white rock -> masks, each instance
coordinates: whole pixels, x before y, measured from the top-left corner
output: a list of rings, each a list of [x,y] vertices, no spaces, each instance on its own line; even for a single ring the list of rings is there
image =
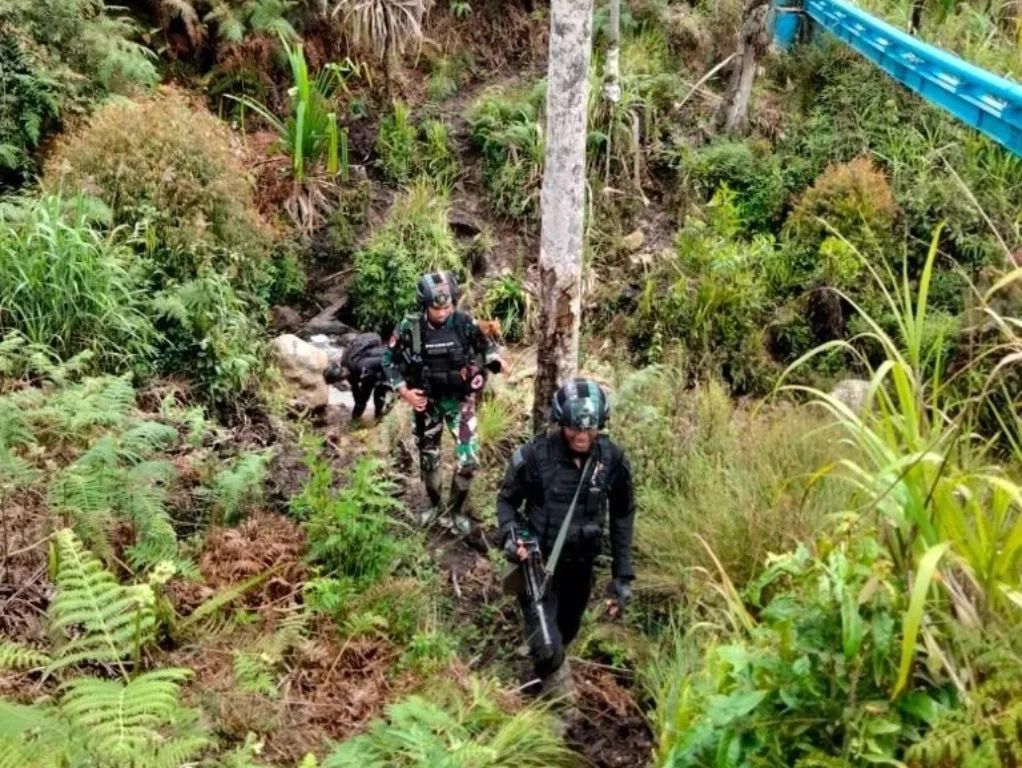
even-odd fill
[[[307,408],[318,408],[327,405],[329,398],[328,386],[322,376],[329,363],[329,357],[327,352],[314,346],[291,334],[284,334],[274,339],[271,344],[284,379],[295,392],[295,402]]]
[[[845,405],[856,414],[862,414],[870,384],[868,380],[850,378],[838,382],[831,391],[830,395]]]

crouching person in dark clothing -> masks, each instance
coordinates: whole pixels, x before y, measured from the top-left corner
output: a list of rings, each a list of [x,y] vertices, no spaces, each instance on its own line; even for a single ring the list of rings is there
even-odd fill
[[[616,599],[616,610],[622,610],[631,596],[631,551],[634,517],[634,496],[630,467],[621,449],[602,433],[610,410],[605,393],[592,379],[575,379],[561,387],[554,397],[551,417],[558,429],[537,437],[514,452],[497,499],[497,512],[506,558],[513,563],[523,563],[529,558],[527,543],[536,542],[549,573],[541,602],[547,625],[546,635],[540,630],[538,612],[531,606],[524,590],[519,593],[526,635],[536,674],[543,682],[543,695],[571,697],[570,674],[564,650],[577,634],[591,592],[594,562],[600,550],[604,529],[609,526],[612,555],[612,578],[607,593]]]
[[[327,383],[332,384],[347,379],[351,387],[354,401],[352,421],[358,421],[364,413],[370,398],[373,402],[376,421],[381,419],[393,404],[392,391],[383,372],[383,358],[385,347],[379,335],[374,333],[363,334],[351,334],[345,338],[345,350],[340,362],[330,365],[324,373],[324,377]]]

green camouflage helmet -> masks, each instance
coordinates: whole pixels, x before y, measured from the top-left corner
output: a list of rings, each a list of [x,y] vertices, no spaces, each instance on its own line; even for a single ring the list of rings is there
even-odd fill
[[[576,378],[561,386],[552,399],[551,420],[557,424],[575,429],[603,429],[609,417],[610,408],[606,394],[596,382],[588,378]]]

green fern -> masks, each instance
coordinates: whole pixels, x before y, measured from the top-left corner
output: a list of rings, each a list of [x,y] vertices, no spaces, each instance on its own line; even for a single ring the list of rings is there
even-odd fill
[[[222,521],[227,525],[235,525],[244,517],[248,508],[255,506],[262,500],[266,469],[270,456],[269,451],[243,454],[218,473],[213,480],[211,489],[208,493],[212,499]]]
[[[277,688],[278,668],[287,652],[304,640],[308,618],[306,613],[302,612],[284,619],[275,632],[259,639],[251,648],[235,650],[233,654],[233,669],[236,681],[242,690],[274,697],[278,694]]]
[[[0,768],[65,768],[69,766],[89,766],[93,768],[176,768],[189,762],[208,745],[208,739],[197,729],[198,717],[196,711],[180,706],[179,686],[192,673],[188,670],[171,668],[147,673],[129,682],[104,680],[88,677],[74,679],[61,687],[62,697],[57,709],[19,705],[0,700]]]
[[[0,643],[0,670],[25,670],[44,667],[52,660],[46,653],[30,648],[25,647],[11,641],[3,640]]]
[[[103,758],[104,764],[122,766],[149,766],[178,765],[196,754],[205,744],[205,739],[194,735],[177,740],[166,738],[165,730],[169,727],[186,725],[192,714],[179,704],[179,685],[191,675],[190,670],[169,668],[146,673],[128,682],[104,680],[86,677],[76,679],[66,684],[60,708],[75,732],[81,734],[90,753]]]
[[[1022,680],[1017,678],[1017,660],[1013,669],[980,685],[973,693],[967,705],[944,710],[937,715],[925,737],[906,751],[906,762],[920,768],[942,768],[946,766],[959,766],[963,768],[1013,768],[1022,764]]]
[[[578,756],[566,747],[554,733],[552,717],[542,708],[525,709],[513,714],[506,713],[495,702],[492,689],[481,683],[474,683],[467,692],[443,684],[428,696],[413,696],[387,708],[387,719],[373,722],[364,734],[342,744],[323,763],[323,768],[365,768],[369,766],[386,766],[390,768],[425,768],[435,766],[447,768],[553,768],[579,764]]]
[[[50,606],[51,631],[65,637],[48,669],[53,672],[86,660],[116,664],[123,676],[128,677],[124,661],[152,638],[155,625],[154,608],[155,596],[149,585],[122,586],[81,543],[69,529],[63,529],[55,534],[54,552],[57,592]]]
[[[31,706],[16,704],[0,699],[0,768],[60,768],[73,763],[68,759],[70,751],[68,746],[69,734],[65,723],[51,714],[50,710],[39,705]]]
[[[252,693],[262,694],[269,697],[274,697],[278,694],[274,664],[263,654],[235,649],[233,653],[233,671],[236,683],[241,690]]]

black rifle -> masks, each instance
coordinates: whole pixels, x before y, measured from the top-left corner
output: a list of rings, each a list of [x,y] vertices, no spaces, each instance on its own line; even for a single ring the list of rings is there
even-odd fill
[[[532,613],[541,642],[538,655],[541,660],[550,659],[555,652],[543,600],[547,581],[544,563],[538,540],[534,537],[511,526],[510,534],[515,542],[522,541],[527,553],[526,559],[515,569],[520,575],[523,583],[518,586],[519,591],[523,589],[528,610]],[[532,637],[528,638],[532,646]]]

